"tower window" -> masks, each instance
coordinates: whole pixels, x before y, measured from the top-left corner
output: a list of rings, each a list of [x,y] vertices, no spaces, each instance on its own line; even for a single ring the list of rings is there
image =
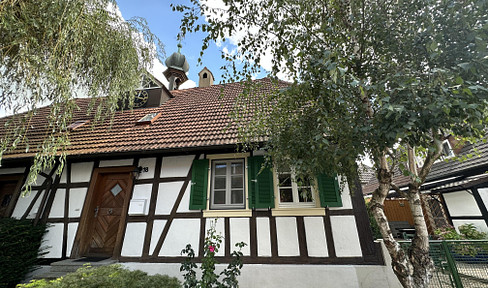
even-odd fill
[[[203,76],[204,79],[208,78],[207,77],[207,73],[204,73]]]

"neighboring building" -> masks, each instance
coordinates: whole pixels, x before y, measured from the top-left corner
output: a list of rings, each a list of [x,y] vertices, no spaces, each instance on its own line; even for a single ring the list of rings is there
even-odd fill
[[[213,86],[213,75],[205,68],[200,75],[204,87],[182,90],[176,90],[186,79],[187,63],[184,56],[177,51],[166,62],[168,69],[165,73],[171,88],[155,87],[136,92],[136,105],[141,108],[114,113],[113,124],[92,124],[84,113],[91,99],[77,99],[76,103],[81,108],[73,117],[73,124],[69,132],[71,145],[67,149],[67,162],[61,175],[55,175],[56,168],[40,173],[31,193],[23,198],[19,194],[38,144],[42,139],[49,107],[41,108],[32,120],[29,136],[29,152],[21,145],[3,156],[0,178],[1,217],[25,218],[49,223],[50,227],[45,239],[48,253],[44,256],[50,260],[90,256],[115,258],[127,266],[164,274],[179,275],[179,264],[185,259],[179,253],[188,244],[192,244],[198,258],[202,255],[206,229],[211,221],[218,219],[216,228],[225,238],[217,256],[219,262],[228,263],[235,243],[242,241],[248,244],[243,250],[245,264],[241,278],[241,287],[324,287],[326,282],[332,287],[373,287],[389,287],[391,272],[384,264],[379,243],[373,242],[361,190],[350,192],[348,184],[340,193],[339,182],[347,180],[321,175],[316,177],[318,184],[299,187],[291,180],[292,172],[267,168],[260,172],[264,151],[238,152],[237,126],[230,117],[236,98],[244,89],[242,82]],[[256,80],[262,94],[285,87],[288,83]],[[2,128],[7,118],[2,118],[0,124]]]
[[[424,184],[421,188],[424,202],[424,210],[430,218],[431,234],[435,228],[451,224],[455,227],[468,223],[472,223],[481,231],[488,232],[488,143],[481,141],[477,143],[460,146],[453,137],[449,135],[448,140],[443,143],[444,155],[441,160],[435,163]],[[363,186],[363,193],[367,195],[373,192],[378,186],[376,178]],[[407,189],[408,178],[397,173],[393,181],[403,189]],[[400,197],[394,193],[390,194],[394,197]],[[453,157],[458,156],[462,161]]]

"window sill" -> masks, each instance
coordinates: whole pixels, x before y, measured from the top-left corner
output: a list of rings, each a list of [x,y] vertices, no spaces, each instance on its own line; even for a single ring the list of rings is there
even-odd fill
[[[230,217],[252,217],[252,210],[248,209],[241,209],[237,210],[204,210],[203,213],[203,217],[205,218],[209,218]]]
[[[275,208],[273,209],[272,210],[272,216],[325,216],[325,208]]]

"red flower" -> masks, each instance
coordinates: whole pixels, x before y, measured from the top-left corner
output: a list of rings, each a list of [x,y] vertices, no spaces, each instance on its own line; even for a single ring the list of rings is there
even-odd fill
[[[208,247],[210,252],[214,252],[215,251],[215,247],[210,245],[209,247]]]

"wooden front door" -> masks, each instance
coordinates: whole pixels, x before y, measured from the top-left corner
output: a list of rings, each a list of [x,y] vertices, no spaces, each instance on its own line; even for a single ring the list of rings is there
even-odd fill
[[[132,182],[131,174],[126,172],[124,173],[119,173],[101,174],[97,181],[95,191],[93,191],[91,210],[91,217],[87,217],[89,228],[87,248],[85,256],[105,256],[112,257],[113,255],[122,226],[122,216],[125,211],[127,199],[131,190]]]

